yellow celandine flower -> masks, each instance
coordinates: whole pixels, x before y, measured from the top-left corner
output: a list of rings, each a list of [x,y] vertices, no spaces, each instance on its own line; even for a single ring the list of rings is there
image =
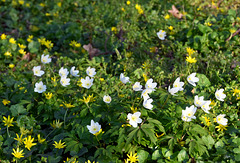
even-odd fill
[[[231,91],[233,91],[233,96],[236,96],[234,95],[240,94],[240,90],[236,88],[235,89]]]
[[[19,90],[22,90],[26,87],[20,87]]]
[[[6,99],[3,99],[2,102],[5,106],[10,103],[10,101]]]
[[[217,128],[217,131],[221,131],[228,130],[225,128],[229,126],[226,125],[226,126],[219,124],[219,126],[214,127]]]
[[[32,42],[33,36],[34,35],[29,35],[27,39],[28,42]]]
[[[57,82],[55,81],[57,81],[55,77],[51,77],[52,82],[54,83],[54,87],[57,86]]]
[[[15,67],[15,65],[13,64],[9,64],[9,68],[11,68],[11,69]]]
[[[158,135],[156,132],[155,135],[158,139],[159,138],[165,135],[163,132],[161,135]]]
[[[63,145],[65,144],[65,142],[61,143],[62,140],[61,140],[58,142],[54,141],[55,144],[52,145],[56,146],[54,147],[60,149],[65,147],[67,145]]]
[[[129,156],[127,153],[128,159],[127,157],[127,161],[130,161],[130,163],[134,163],[138,161],[140,161],[136,158],[138,157],[136,152],[133,156],[132,152],[131,151]]]
[[[61,106],[65,106],[67,108],[71,108],[76,107],[70,103],[62,102],[64,103],[59,105]]]
[[[30,7],[30,3],[26,3],[26,7]]]
[[[84,163],[90,163],[92,162],[89,160],[86,162]],[[91,163],[95,163],[95,161],[94,161]],[[96,163],[98,163],[97,161]]]
[[[18,0],[19,4],[22,5],[24,4],[24,0]]]
[[[18,43],[19,48],[21,49],[25,49],[27,47],[25,45],[21,44]]]
[[[53,43],[49,40],[45,41],[44,45],[49,49],[51,49],[53,47]]]
[[[166,20],[170,18],[170,15],[168,14],[164,16],[164,20],[165,18]]]
[[[38,138],[38,142],[42,144],[46,139],[42,139],[39,133],[37,136]]]
[[[192,58],[191,56],[187,56],[189,57],[186,57],[186,61],[190,63],[196,63],[198,61],[194,58],[196,57]]]
[[[74,160],[72,160],[72,158],[69,158],[67,157],[66,161],[63,161],[64,163],[67,162],[67,163],[78,163],[78,161],[76,161],[76,158],[74,158]],[[70,161],[71,159],[72,161]],[[70,161],[70,162],[69,161]]]
[[[7,119],[4,115],[3,117],[4,121],[3,119],[4,126],[10,127],[14,125],[12,124],[13,122],[14,117],[10,118],[9,114]]]
[[[146,74],[144,73],[143,72],[143,77],[145,82],[149,81],[148,80],[148,78]]]
[[[23,150],[20,151],[18,147],[17,150],[13,149],[12,155],[17,158],[20,159],[21,157],[25,157],[23,155],[25,154],[21,152],[23,152]]]
[[[231,34],[235,33],[236,31],[236,29],[231,29],[229,30]]]
[[[81,47],[81,43],[79,43],[74,40],[70,42],[72,43],[68,44],[73,47]]]
[[[7,35],[3,33],[1,36],[2,41],[3,40],[7,39]]]
[[[156,47],[150,47],[150,52],[152,53],[156,53]]]
[[[19,52],[20,54],[25,55],[27,53],[22,49],[20,49]]]
[[[17,140],[21,145],[23,142],[22,136],[24,135],[21,134],[20,138],[19,135],[16,133],[17,138],[14,138],[14,140]]]
[[[122,127],[127,127],[127,126],[131,127],[131,125],[129,124],[122,124],[121,128]]]
[[[38,4],[42,7],[45,7],[45,4],[43,3]]]
[[[142,65],[143,70],[144,69],[146,69],[150,68],[150,64],[149,63],[145,61]]]
[[[111,31],[115,33],[116,35],[117,31],[117,28],[115,27],[111,27]]]
[[[133,113],[137,112],[137,106],[136,108],[132,107],[131,106],[131,110]]]
[[[202,116],[202,119],[203,117],[207,126],[210,126],[211,124],[210,118],[206,117],[207,116]],[[203,123],[205,122],[200,122]]]
[[[61,122],[58,120],[55,121],[54,119],[53,123],[50,123],[50,124],[54,129],[57,128],[61,128],[61,127],[63,123],[64,122]]]
[[[186,49],[189,56],[190,56],[195,52],[192,48],[188,47]]]
[[[9,41],[11,44],[16,44],[16,42],[14,38],[10,38]]]
[[[93,135],[97,136],[101,133],[104,133],[104,130],[103,132],[101,128],[97,133],[93,134]]]
[[[168,27],[169,30],[173,30],[173,27],[171,26]]]
[[[48,100],[52,98],[53,94],[49,92],[48,93],[44,93],[44,94],[46,98],[47,100],[48,98]]]
[[[27,137],[29,138],[24,138],[25,149],[26,147],[30,152],[30,148],[35,145],[37,144],[32,142],[35,140],[33,139],[35,138],[31,138],[31,134],[30,136]]]
[[[104,78],[100,78],[100,81],[103,82],[104,80]]]
[[[129,4],[132,2],[128,1],[126,3],[127,5],[131,5]]]
[[[121,10],[124,12],[125,10],[122,6]]]
[[[93,93],[92,95],[88,95],[88,97],[87,98],[83,97],[83,99],[79,99],[79,101],[81,101],[87,104],[90,102],[94,102],[96,97],[93,97]]]
[[[56,4],[60,7],[63,5],[61,4],[63,3],[59,2]]]
[[[213,25],[209,22],[205,22],[205,25],[207,26],[211,26]]]
[[[8,51],[3,54],[7,57],[11,57],[13,55]]]

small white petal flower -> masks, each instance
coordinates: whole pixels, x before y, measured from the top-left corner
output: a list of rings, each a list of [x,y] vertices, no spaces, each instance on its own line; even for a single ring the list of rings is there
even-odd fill
[[[35,83],[34,93],[35,92],[42,93],[46,91],[46,86],[45,84],[44,86],[42,81],[38,83]]]
[[[196,75],[196,73],[194,73],[190,74],[187,78],[187,80],[191,85],[196,86],[195,82],[198,82],[199,80],[199,78],[195,77]]]
[[[150,98],[148,94],[153,92],[152,91],[151,89],[144,89],[142,92],[141,96],[144,100],[144,101]]]
[[[208,101],[204,101],[203,105],[200,107],[202,108],[204,112],[209,113],[209,110],[212,108],[209,106],[211,102],[209,99]]]
[[[151,90],[155,91],[154,87],[155,89],[157,85],[157,83],[153,83],[153,79],[151,78],[150,80],[149,78],[145,85],[145,88],[148,89],[153,89]]]
[[[160,40],[164,40],[166,36],[166,32],[162,30],[161,29],[158,33],[157,31],[157,36],[158,36]]]
[[[105,103],[110,103],[111,101],[111,97],[108,95],[104,95],[103,100]]]
[[[88,124],[87,127],[90,133],[95,134],[99,132],[101,128],[101,124],[100,126],[98,122],[95,123],[92,119],[91,121],[91,125],[89,126]]]
[[[168,89],[169,93],[174,96],[178,96],[174,94],[176,93],[180,90],[179,89],[178,87],[173,88],[175,87],[171,88],[170,87],[169,85]]]
[[[65,86],[70,85],[70,78],[67,78],[67,76],[63,76],[63,78],[62,76],[60,82],[62,86],[67,87]]]
[[[224,118],[225,116],[225,114],[221,114],[217,116],[216,119],[217,123],[222,125],[225,126],[227,125],[228,119]]]
[[[141,120],[143,119],[139,118],[141,114],[140,112],[135,112],[134,114],[128,113],[127,117],[129,120],[129,124],[133,126],[133,127],[137,127],[139,122],[140,123],[143,121]]]
[[[216,93],[215,91],[215,96],[218,100],[223,101],[225,100],[223,99],[227,96],[223,93],[224,89],[220,89],[220,90],[217,89]]]
[[[34,76],[35,75],[39,77],[43,75],[44,73],[45,72],[41,70],[41,66],[34,66],[33,69]]]
[[[153,99],[149,98],[149,99],[143,101],[143,106],[148,109],[151,110],[152,110],[153,106],[151,103],[153,102]]]
[[[95,68],[88,67],[86,71],[87,75],[91,77],[94,77],[95,73],[96,75]]]
[[[184,110],[182,110],[182,120],[187,121],[188,122],[192,120],[190,119],[196,119],[196,117],[194,115],[197,109],[194,105],[189,106],[191,107],[186,107],[186,109]]]
[[[133,86],[133,90],[136,91],[142,91],[142,84],[141,86],[140,82],[136,82]]]
[[[93,84],[93,80],[95,79],[89,78],[88,75],[85,79],[81,79],[82,87],[89,89]]]
[[[41,62],[44,64],[52,62],[51,61],[51,57],[50,59],[49,55],[46,55],[46,57],[43,53],[41,56]]]
[[[194,98],[194,102],[195,106],[200,107],[204,104],[204,97],[203,96],[199,97],[198,96],[197,94]]]
[[[67,78],[67,76],[69,73],[69,72],[66,67],[65,70],[62,66],[61,69],[59,71],[59,75],[62,77],[66,76]]]
[[[123,73],[120,74],[120,80],[123,81],[121,82],[125,84],[129,82],[130,83],[132,82],[129,81],[129,77],[125,77]]]
[[[75,70],[75,66],[73,66],[70,71],[70,74],[75,77],[78,77],[79,75],[78,76],[79,70]]]
[[[173,86],[173,88],[177,88],[175,87],[179,88],[179,91],[183,91],[184,89],[183,88],[184,82],[180,82],[180,77],[179,77],[174,81]]]

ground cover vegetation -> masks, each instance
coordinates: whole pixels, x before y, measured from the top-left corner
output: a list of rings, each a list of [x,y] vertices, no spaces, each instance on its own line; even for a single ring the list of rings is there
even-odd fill
[[[63,0],[43,1],[19,0],[0,0],[0,7],[0,140],[0,162],[47,162],[51,163],[64,162],[72,163],[93,162],[104,163],[141,162],[240,162],[239,116],[240,92],[240,62],[239,53],[240,41],[239,37],[240,23],[239,2],[235,0],[207,0],[180,1],[155,0],[137,1]]]

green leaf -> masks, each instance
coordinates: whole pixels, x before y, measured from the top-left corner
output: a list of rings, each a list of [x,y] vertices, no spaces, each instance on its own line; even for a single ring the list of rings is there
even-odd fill
[[[199,82],[197,84],[202,87],[207,87],[211,85],[211,83],[207,77],[203,74],[197,74],[198,79],[199,77]]]
[[[186,151],[183,149],[179,152],[179,153],[177,157],[179,162],[181,162],[187,159],[188,159],[188,155]]]
[[[39,47],[39,43],[35,41],[33,41],[28,44],[28,49],[29,49],[31,53],[34,53],[38,52]]]
[[[146,136],[149,137],[152,143],[156,144],[157,138],[155,135],[154,129],[153,126],[152,126],[149,124],[146,124],[142,125],[141,129],[142,129]]]
[[[149,118],[147,119],[149,123],[154,123],[159,129],[161,131],[164,133],[166,133],[164,127],[163,127],[161,122],[157,120],[152,118]]]
[[[162,152],[161,154],[160,150],[155,150],[152,155],[152,160],[157,160],[162,157]]]
[[[139,128],[136,128],[134,129],[129,133],[127,138],[126,145],[130,143],[134,137],[136,137],[138,129]]]
[[[24,105],[18,104],[14,105],[13,104],[10,108],[11,111],[13,116],[20,115],[18,114],[26,113],[27,112],[25,108],[22,106]]]
[[[137,162],[141,163],[145,163],[146,162],[149,155],[149,153],[147,151],[141,150],[137,152],[138,159],[139,161]]]
[[[203,24],[198,24],[198,27],[200,31],[204,34],[208,32],[212,32],[213,31],[209,26],[201,25]]]
[[[232,9],[230,9],[229,11],[228,9],[228,14],[232,16],[236,17],[236,11]]]
[[[208,149],[212,149],[212,147],[215,143],[214,138],[213,140],[212,136],[208,135],[209,136],[203,136],[202,139],[204,143],[208,148]]]
[[[233,151],[235,153],[240,153],[240,147],[238,148],[234,148]]]

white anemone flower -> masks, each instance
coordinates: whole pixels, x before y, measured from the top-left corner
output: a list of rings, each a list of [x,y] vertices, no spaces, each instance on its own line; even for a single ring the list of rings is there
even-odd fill
[[[225,116],[225,114],[221,114],[217,116],[216,119],[217,123],[222,125],[225,126],[227,125],[228,119],[224,118]]]
[[[89,78],[88,75],[85,79],[81,79],[82,87],[89,89],[93,84],[93,80],[95,79]]]
[[[101,124],[100,126],[98,122],[95,123],[92,119],[91,121],[91,124],[89,125],[87,125],[87,127],[90,133],[94,134],[98,133],[101,129]]]
[[[120,74],[120,80],[123,81],[121,82],[125,84],[129,82],[130,83],[132,82],[129,81],[129,77],[125,77],[123,73]]]
[[[175,87],[171,88],[170,87],[169,85],[168,89],[169,93],[174,96],[178,96],[174,93],[176,93],[180,90],[179,89],[178,87],[173,88]]]
[[[166,32],[162,30],[161,29],[158,33],[157,31],[157,36],[158,36],[160,40],[164,40],[166,36]]]
[[[111,98],[109,95],[104,95],[103,100],[105,103],[110,103],[112,99]]]
[[[144,89],[142,92],[141,96],[144,100],[144,101],[150,98],[148,94],[153,92],[152,91],[151,89]]]
[[[142,84],[141,86],[140,82],[136,82],[133,86],[133,90],[136,91],[142,91]]]
[[[140,123],[143,121],[141,120],[143,119],[139,118],[141,114],[140,112],[135,112],[134,114],[128,113],[127,117],[129,120],[129,124],[133,126],[133,127],[137,127],[139,122]]]
[[[91,77],[94,77],[96,75],[95,68],[88,67],[86,71],[87,75]]]
[[[197,109],[194,105],[189,106],[191,107],[186,107],[186,109],[184,110],[182,110],[182,119],[183,121],[187,121],[188,122],[192,120],[190,119],[196,119],[196,117],[194,115]]]
[[[44,64],[52,62],[51,61],[51,57],[50,59],[49,55],[46,55],[46,57],[43,53],[41,56],[41,62]]]
[[[173,86],[173,88],[179,88],[179,91],[183,91],[184,89],[183,88],[184,82],[180,82],[180,77],[179,77],[174,81]]]
[[[79,70],[75,70],[75,66],[73,66],[70,71],[70,74],[75,77],[79,77],[78,72],[79,74]]]
[[[215,96],[218,100],[223,101],[225,100],[223,99],[227,96],[223,93],[224,89],[220,89],[220,90],[217,89],[216,93],[215,91]]]
[[[202,108],[204,112],[209,113],[209,110],[212,108],[209,106],[211,102],[209,99],[208,101],[204,101],[203,105],[200,107]]]
[[[151,110],[152,110],[153,106],[151,103],[153,102],[153,99],[149,98],[149,99],[143,101],[143,106],[148,109]]]
[[[67,87],[65,86],[70,85],[70,78],[67,78],[67,76],[63,76],[63,78],[62,76],[60,82],[62,86]]]
[[[197,85],[195,83],[199,81],[199,78],[195,77],[196,75],[196,73],[194,73],[190,74],[187,78],[187,81],[192,85],[195,87]]]
[[[35,75],[39,77],[41,77],[44,73],[45,72],[41,70],[41,66],[34,66],[33,69],[34,76]]]
[[[147,89],[152,89],[150,90],[155,91],[154,87],[155,89],[157,85],[156,81],[155,83],[153,83],[153,79],[151,78],[152,79],[148,79],[145,85],[146,90]]]
[[[199,98],[197,94],[194,98],[194,102],[195,106],[199,107],[203,107],[202,106],[204,103],[204,97],[202,96],[200,97]]]
[[[70,73],[69,72],[66,67],[65,70],[62,66],[61,69],[59,71],[59,75],[62,77],[66,76]]]
[[[35,83],[34,93],[35,92],[42,93],[46,91],[46,89],[47,89],[45,84],[44,86],[42,81],[38,82],[40,83]]]

